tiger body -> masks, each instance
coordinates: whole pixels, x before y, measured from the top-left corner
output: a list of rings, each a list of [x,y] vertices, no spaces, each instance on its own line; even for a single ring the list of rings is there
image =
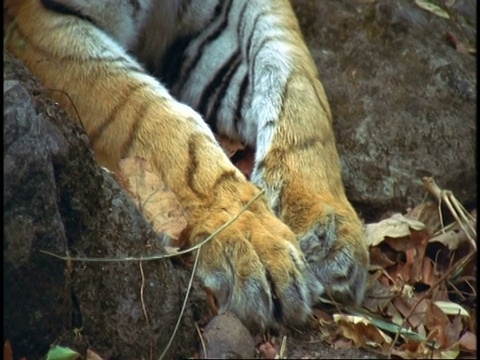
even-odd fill
[[[92,2],[81,0],[7,0],[7,10],[12,26],[7,36],[7,49],[22,60],[47,88],[57,90],[50,95],[83,124],[99,163],[113,171],[117,170],[120,159],[138,156],[146,159],[183,204],[189,222],[181,237],[193,245],[204,239],[241,210],[263,188],[266,194],[202,249],[197,276],[214,295],[219,312],[234,311],[247,325],[264,329],[280,321],[291,324],[304,322],[321,295],[326,293],[341,301],[360,303],[363,297],[368,261],[362,223],[345,195],[327,98],[289,2],[284,0],[131,0]],[[254,170],[250,181],[232,164],[214,138],[212,128],[218,133],[241,141],[255,148]]]

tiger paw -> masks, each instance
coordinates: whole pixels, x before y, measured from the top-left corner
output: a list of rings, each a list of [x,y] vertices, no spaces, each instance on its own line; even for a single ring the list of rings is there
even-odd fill
[[[291,227],[297,235],[300,247],[306,259],[308,266],[319,282],[324,285],[325,297],[347,304],[359,304],[363,299],[365,289],[369,259],[368,250],[364,240],[364,230],[361,222],[352,207],[347,201],[341,202],[333,200],[330,196],[318,195],[295,203],[294,208],[290,207],[294,214],[286,215],[284,219]]]
[[[254,204],[229,225],[202,246],[196,274],[209,294],[213,295],[216,309],[219,313],[234,312],[250,329],[265,330],[280,322],[291,324],[299,324],[305,321],[311,312],[312,301],[319,296],[323,288],[307,267],[302,253],[298,246],[294,233],[284,224],[263,204]],[[190,223],[184,235],[188,237],[191,243],[199,243],[232,218],[232,213],[222,208],[206,212],[204,216]]]

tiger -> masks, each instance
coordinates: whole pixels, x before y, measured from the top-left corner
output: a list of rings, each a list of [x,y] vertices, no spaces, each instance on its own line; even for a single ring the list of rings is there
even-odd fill
[[[144,158],[178,198],[184,209],[188,224],[181,234],[181,240],[192,246],[203,241],[243,209],[256,196],[261,196],[232,223],[201,248],[196,276],[206,291],[213,295],[217,313],[233,312],[249,328],[267,329],[281,324],[294,325],[304,324],[323,296],[344,303],[359,304],[364,298],[369,260],[363,224],[346,195],[328,100],[313,59],[304,39],[291,3],[286,0],[5,0],[4,7],[8,30],[4,30],[4,42],[9,52],[21,59],[46,88],[55,89],[50,96],[83,125],[98,163],[113,172],[118,171],[121,159],[136,157]],[[254,149],[254,166],[249,179],[234,166],[216,139],[215,134],[239,141]]]

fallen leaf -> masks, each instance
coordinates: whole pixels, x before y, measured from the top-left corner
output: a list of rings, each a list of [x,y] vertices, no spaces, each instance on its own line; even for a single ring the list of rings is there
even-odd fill
[[[339,333],[346,338],[352,340],[356,347],[369,347],[380,348],[386,350],[388,346],[392,342],[392,338],[376,327],[371,322],[371,321],[362,316],[338,314],[334,314],[333,317],[334,322],[338,324],[339,328],[338,329]]]
[[[248,147],[243,151],[239,152],[240,156],[236,156],[232,158],[232,163],[236,166],[249,180],[253,171],[254,161],[254,150]]]
[[[437,5],[430,2],[431,1],[423,0],[415,0],[415,4],[421,8],[434,14],[438,16],[446,19],[450,19],[450,16],[447,11]]]
[[[452,302],[446,301],[434,301],[434,304],[442,310],[445,314],[449,315],[453,315],[470,316],[466,310],[460,305]]]
[[[13,353],[10,341],[7,339],[4,344],[3,353],[3,359],[6,360],[13,360]]]
[[[458,40],[455,35],[447,31],[446,36],[447,39],[450,43],[459,53],[468,54],[475,56],[476,56],[476,48],[466,45]]]
[[[411,209],[407,212],[404,216],[409,219],[418,221],[424,224],[428,230],[430,234],[432,234],[441,229],[441,224],[439,216],[438,208],[438,204],[431,201],[425,201]]]
[[[229,158],[233,157],[237,152],[245,149],[245,146],[241,141],[232,139],[223,135],[215,134],[215,138]]]
[[[263,343],[258,347],[259,352],[262,354],[263,358],[268,359],[276,359],[277,357],[277,352],[275,348],[270,342],[267,341]]]
[[[375,246],[381,243],[386,237],[395,238],[400,238],[407,237],[411,234],[411,230],[417,230],[417,231],[425,229],[425,225],[418,221],[406,218],[401,214],[397,213],[388,218],[377,223],[367,224],[365,227],[365,235],[367,246]]]
[[[399,348],[401,349],[393,349],[392,354],[400,357],[404,359],[453,359],[457,358],[460,352],[459,351],[458,346],[452,347],[452,349],[440,350],[432,348],[430,344],[427,344],[423,342],[418,342],[408,341]]]
[[[80,354],[77,352],[67,347],[63,347],[57,345],[49,350],[47,356],[46,360],[74,360],[79,358]]]
[[[103,360],[103,358],[101,357],[93,351],[91,349],[87,349],[86,360]]]
[[[168,189],[162,181],[159,174],[154,173],[151,166],[145,159],[138,157],[121,159],[119,164],[120,170],[114,174],[115,177],[122,188],[126,190],[133,199],[146,218],[151,222],[152,226],[156,232],[166,234],[174,239],[178,239],[180,234],[185,228],[187,224],[183,209],[175,194]]]
[[[477,336],[471,332],[467,331],[460,338],[459,343],[460,347],[469,351],[477,351]]]
[[[465,233],[457,222],[456,222],[447,226],[442,230],[433,235],[429,240],[429,242],[439,242],[447,247],[451,250],[456,250],[459,246],[461,244],[469,241]]]
[[[378,247],[376,246],[372,246],[374,247],[370,247],[370,264],[372,265],[376,265],[384,269],[385,269],[391,266],[395,265],[395,262],[390,259],[387,254]]]

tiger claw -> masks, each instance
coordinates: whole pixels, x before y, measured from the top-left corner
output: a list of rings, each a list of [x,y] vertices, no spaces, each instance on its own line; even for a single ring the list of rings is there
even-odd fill
[[[363,233],[360,226],[352,227],[353,219],[349,220],[348,225],[344,225],[342,221],[337,222],[334,215],[330,215],[324,223],[318,223],[300,237],[299,242],[306,259],[308,266],[320,283],[325,284],[325,293],[334,299],[343,303],[350,303],[359,304],[363,300],[366,283],[368,263],[368,254],[365,246],[361,243],[363,239]]]

